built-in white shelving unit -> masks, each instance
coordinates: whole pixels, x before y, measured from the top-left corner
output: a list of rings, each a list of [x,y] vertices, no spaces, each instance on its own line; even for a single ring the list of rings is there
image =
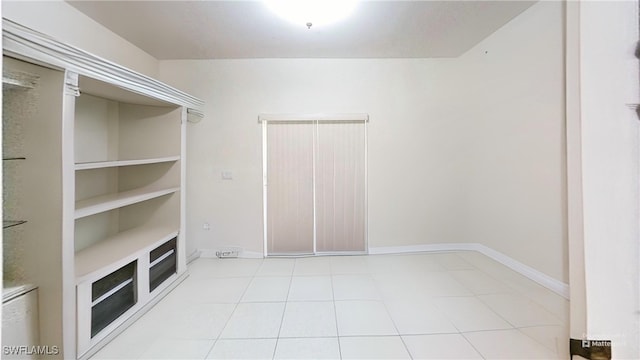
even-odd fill
[[[95,162],[77,163],[74,170],[87,170],[104,168],[108,168],[140,165],[161,163],[170,162],[174,162],[180,160],[180,156],[170,156],[170,157],[147,159],[122,160],[114,161],[101,161]]]
[[[186,125],[188,116],[201,116],[203,104],[200,100],[159,82],[7,20],[3,18],[3,42],[4,58],[3,89],[9,100],[3,103],[5,128],[16,130],[3,132],[3,138],[13,149],[3,146],[3,166],[17,168],[2,185],[5,198],[16,199],[3,203],[5,213],[13,217],[3,219],[3,232],[16,231],[15,243],[25,245],[14,254],[21,256],[19,266],[24,275],[23,281],[39,288],[39,339],[42,344],[59,346],[61,358],[88,358],[118,332],[156,302],[186,276],[184,233]]]
[[[180,188],[176,187],[161,189],[156,189],[152,187],[146,187],[117,193],[99,196],[76,202],[75,218],[77,219],[115,209],[130,205],[173,193],[178,192]]]

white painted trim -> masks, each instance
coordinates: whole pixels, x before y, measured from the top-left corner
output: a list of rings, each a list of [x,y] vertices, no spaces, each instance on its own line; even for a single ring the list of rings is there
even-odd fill
[[[75,166],[76,171],[82,170],[101,169],[101,168],[116,167],[135,166],[140,165],[153,164],[169,162],[175,162],[180,160],[182,158],[179,156],[169,156],[171,157],[155,158],[151,158],[128,160],[100,161],[96,162],[76,163]]]
[[[187,246],[187,231],[186,227],[187,221],[187,161],[187,131],[188,109],[183,107],[181,111],[180,138],[180,167],[179,202],[179,214],[180,224],[176,248],[177,253],[176,262],[176,269],[179,274],[187,270],[187,262],[186,258]]]
[[[319,135],[318,122],[314,121],[313,131],[312,138],[312,171],[311,175],[312,181],[312,205],[313,227],[312,249],[314,254],[317,254],[317,195],[317,172],[316,174],[317,168],[318,146],[318,139]]]
[[[545,274],[506,255],[479,243],[443,243],[441,244],[426,244],[386,247],[373,247],[368,250],[368,255],[398,254],[430,252],[476,251],[492,259],[565,298],[569,300],[569,285],[563,282]],[[258,259],[266,257],[259,252],[241,250],[239,254],[238,258],[248,258]],[[216,252],[222,249],[199,249],[200,257],[205,258],[216,258]],[[346,255],[343,253],[338,254],[328,253],[323,253],[317,255]],[[305,255],[308,256],[317,256],[315,255]]]
[[[263,255],[264,257],[268,256],[268,189],[268,182],[267,161],[268,157],[267,150],[268,150],[267,145],[268,136],[267,135],[267,121],[262,121],[262,162],[263,184],[262,190],[263,192]]]
[[[76,174],[74,169],[75,137],[75,111],[76,95],[63,90],[62,111],[61,163],[62,179],[62,242],[61,246],[62,254],[61,261],[62,271],[61,275],[62,289],[62,356],[75,359],[77,355],[77,341],[79,337],[77,324],[78,308],[76,293],[76,281],[75,223],[74,219],[75,207]],[[65,89],[70,85],[77,87],[78,75],[66,70],[64,79]],[[50,284],[40,284],[45,286]]]
[[[259,252],[249,251],[242,250],[239,255],[239,257],[249,259],[263,259],[264,257],[264,255],[263,254]]]
[[[481,244],[474,244],[478,247],[477,251],[508,267],[544,287],[560,295],[568,300],[570,297],[569,285],[563,282],[545,274],[508,256],[502,253]]]
[[[2,30],[4,54],[24,59],[37,61],[51,67],[56,67],[64,69],[118,86],[133,92],[152,98],[191,108],[201,113],[204,106],[204,101],[171,87],[143,74],[138,73],[92,54],[61,42],[53,38],[9,20],[3,18]]]
[[[570,298],[569,285],[545,274],[506,255],[479,243],[456,243],[448,244],[428,244],[388,247],[374,247],[369,249],[369,255],[388,254],[415,253],[424,252],[440,252],[463,251],[477,251],[526,277],[544,287],[560,295],[566,299]]]
[[[280,122],[293,121],[356,121],[369,122],[369,115],[365,113],[291,113],[289,114],[260,114],[258,118],[258,122],[276,121]]]
[[[369,145],[368,134],[368,125],[366,122],[364,125],[364,241],[364,251],[368,253],[369,247],[369,223],[368,219],[369,213],[369,173],[368,165],[369,161],[369,153],[368,149]]]
[[[198,250],[194,250],[187,258],[187,265],[191,263],[201,257],[201,251]]]
[[[460,251],[477,251],[477,244],[469,243],[454,243],[450,244],[426,244],[402,246],[386,247],[371,247],[368,252],[370,255],[393,254],[428,252],[437,252]]]

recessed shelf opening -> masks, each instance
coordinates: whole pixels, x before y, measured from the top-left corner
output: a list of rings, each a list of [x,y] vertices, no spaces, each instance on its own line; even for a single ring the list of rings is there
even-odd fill
[[[75,220],[75,247],[76,255],[81,251],[103,243],[107,246],[115,239],[119,239],[123,233],[137,229],[143,234],[147,232],[154,233],[159,229],[164,229],[168,228],[176,231],[179,227],[179,194],[170,194],[131,205],[102,212]],[[151,237],[145,245],[148,245],[160,239]]]

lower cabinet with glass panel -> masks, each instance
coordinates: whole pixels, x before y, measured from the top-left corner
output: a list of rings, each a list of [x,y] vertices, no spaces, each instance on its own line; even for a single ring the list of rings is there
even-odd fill
[[[178,236],[174,233],[129,257],[119,265],[111,265],[88,274],[78,277],[77,292],[78,322],[78,346],[79,354],[85,354],[87,350],[104,340],[119,327],[125,325],[145,306],[149,306],[153,299],[169,287],[174,286],[179,277],[177,269],[178,250],[177,246]],[[91,256],[88,252],[80,256]]]

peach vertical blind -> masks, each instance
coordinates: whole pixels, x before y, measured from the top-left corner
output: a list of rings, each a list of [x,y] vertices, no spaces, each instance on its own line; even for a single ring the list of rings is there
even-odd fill
[[[311,254],[314,250],[314,230],[313,179],[311,175],[313,171],[313,159],[314,127],[312,123],[306,122],[270,122],[267,128],[267,217],[266,215],[268,254]]]
[[[365,251],[365,128],[363,122],[346,122],[328,121],[318,122],[316,133],[315,197],[316,229],[316,252],[355,251]]]
[[[265,229],[266,252],[271,255],[282,254],[307,254],[321,252],[366,251],[366,117],[342,116],[336,115],[332,117],[321,117],[301,119],[297,117],[272,117],[267,120],[262,118],[265,134],[266,203],[265,210],[266,225]]]

